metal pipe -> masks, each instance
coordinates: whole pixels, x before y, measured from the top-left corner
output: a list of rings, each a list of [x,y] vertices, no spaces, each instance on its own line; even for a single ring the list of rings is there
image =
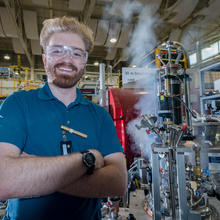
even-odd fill
[[[159,54],[156,55],[160,61],[163,65],[164,67],[166,65],[162,59],[161,55]]]
[[[106,102],[105,89],[105,65],[104,63],[100,63],[99,67],[100,79],[99,77],[100,85],[99,101],[99,104],[104,107],[106,106]]]
[[[105,64],[104,63],[100,63],[99,67],[100,79],[100,90],[104,90],[105,88]]]
[[[175,181],[174,174],[175,176],[174,172],[175,168],[174,167],[174,152],[172,148],[169,148],[168,156],[169,164],[169,177],[170,193],[170,198],[171,198],[170,202],[172,213],[172,219],[175,220],[176,220],[176,211],[175,207],[176,209],[175,194]]]
[[[189,82],[188,78],[190,78],[186,75],[186,71],[184,68],[184,99],[185,99],[184,101],[186,105],[189,109],[190,106],[189,93]],[[192,117],[187,109],[186,113],[186,117],[187,125],[190,129],[192,126]]]
[[[176,59],[175,64],[179,64],[180,59],[183,53],[182,51],[178,51],[178,55]]]
[[[166,45],[166,46],[168,50],[168,63],[171,64],[172,62],[171,57],[172,51],[171,53],[172,43],[171,41],[168,41]]]
[[[183,135],[184,131],[182,130],[181,130],[178,136],[178,138],[175,146],[178,147],[180,141]]]
[[[111,65],[107,65],[107,72],[108,76],[107,74],[107,80],[108,84],[112,84],[113,83],[112,76],[112,66]]]

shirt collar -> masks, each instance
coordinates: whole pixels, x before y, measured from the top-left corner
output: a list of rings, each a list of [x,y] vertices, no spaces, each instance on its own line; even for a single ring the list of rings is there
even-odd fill
[[[49,87],[48,82],[46,82],[43,87],[39,89],[38,96],[40,99],[45,100],[51,100],[56,99],[52,93]],[[89,101],[85,98],[82,96],[80,89],[77,88],[76,90],[77,92],[77,96],[74,102],[72,103],[77,104],[85,104],[85,105],[89,104]]]

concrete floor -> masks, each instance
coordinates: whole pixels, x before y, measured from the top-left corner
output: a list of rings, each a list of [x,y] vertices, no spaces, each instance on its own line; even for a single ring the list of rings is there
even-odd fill
[[[130,203],[129,208],[120,208],[119,215],[119,220],[124,220],[128,218],[129,213],[133,214],[136,219],[137,220],[152,220],[153,218],[148,215],[147,214],[144,209],[144,194],[143,190],[136,190],[135,192],[131,192],[130,195]]]

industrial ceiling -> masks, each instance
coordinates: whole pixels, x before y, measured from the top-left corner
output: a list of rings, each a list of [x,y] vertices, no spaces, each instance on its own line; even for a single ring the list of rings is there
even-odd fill
[[[94,33],[95,45],[94,51],[90,54],[88,63],[92,64],[96,61],[103,62],[112,66],[115,72],[120,71],[122,66],[125,66],[132,62],[136,62],[158,44],[170,39],[176,41],[180,42],[185,46],[187,50],[194,50],[197,42],[202,42],[200,46],[206,43],[206,39],[213,39],[219,36],[220,24],[220,0],[214,0],[131,0],[0,0],[0,66],[6,66],[17,62],[16,54],[21,54],[21,59],[22,65],[38,69],[43,68],[41,57],[41,49],[39,43],[39,35],[42,25],[43,20],[48,18],[60,16],[73,16],[84,22],[90,26]],[[6,54],[11,55],[11,59],[6,61],[2,58]],[[117,39],[114,44],[109,41],[113,38]]]

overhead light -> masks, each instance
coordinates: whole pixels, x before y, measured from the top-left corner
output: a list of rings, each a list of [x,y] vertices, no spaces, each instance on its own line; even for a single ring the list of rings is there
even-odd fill
[[[117,39],[115,38],[111,38],[110,41],[112,43],[116,43],[117,41]]]
[[[133,69],[134,68],[138,67],[136,65],[132,65]]]
[[[93,63],[95,64],[93,65],[98,66],[99,64],[99,62],[97,61]]]
[[[11,57],[8,55],[4,55],[4,59],[6,60],[10,60]]]
[[[209,51],[214,49],[212,48],[214,47],[209,46],[205,48],[205,49]]]

